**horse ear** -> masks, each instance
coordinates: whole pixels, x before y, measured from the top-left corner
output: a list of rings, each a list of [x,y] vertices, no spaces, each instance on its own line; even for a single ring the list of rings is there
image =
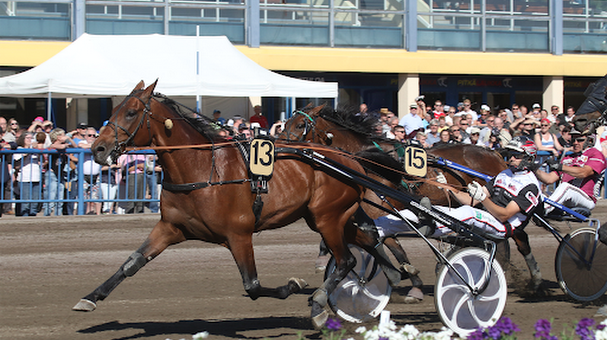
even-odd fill
[[[133,94],[137,91],[139,91],[143,89],[144,87],[144,82],[142,79],[135,87],[132,91],[131,94]]]
[[[158,81],[158,79],[156,79],[156,81],[147,87],[140,98],[145,102],[146,102],[152,97],[153,93]]]
[[[308,114],[311,116],[315,116],[319,114],[319,113],[326,105],[326,103],[325,103],[321,105],[313,108]]]

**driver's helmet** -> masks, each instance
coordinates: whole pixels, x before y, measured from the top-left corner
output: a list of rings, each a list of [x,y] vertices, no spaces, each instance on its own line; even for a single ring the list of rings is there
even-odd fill
[[[511,155],[518,153],[519,154],[523,154],[528,157],[532,157],[535,158],[537,154],[537,147],[534,142],[522,136],[518,136],[511,139],[505,147],[507,149],[511,152]]]
[[[508,151],[508,160],[511,157],[522,159],[522,160],[516,168],[516,171],[531,170],[533,164],[535,160],[537,153],[537,147],[534,142],[524,137],[519,136],[512,138],[504,148]]]

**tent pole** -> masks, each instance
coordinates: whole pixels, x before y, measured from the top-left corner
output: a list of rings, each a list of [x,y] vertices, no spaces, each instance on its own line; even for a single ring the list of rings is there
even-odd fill
[[[47,103],[47,120],[51,121],[52,103],[52,95],[50,91],[48,92]]]
[[[198,114],[201,114],[200,90],[200,74],[199,67],[200,69],[199,61],[199,57],[200,53],[199,48],[199,41],[200,27],[198,24],[196,27],[196,90],[196,107]]]

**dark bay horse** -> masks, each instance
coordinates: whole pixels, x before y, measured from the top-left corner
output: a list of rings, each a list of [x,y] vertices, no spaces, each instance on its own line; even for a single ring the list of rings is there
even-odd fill
[[[370,116],[359,116],[346,110],[334,110],[328,107],[320,106],[297,111],[287,122],[281,137],[293,140],[312,142],[331,146],[354,153],[371,148],[380,149],[394,157],[399,158],[399,151],[408,145],[391,140],[380,138],[376,134],[377,119]],[[431,148],[426,150],[429,156],[428,163],[431,164],[432,157],[438,157],[446,159],[471,169],[491,176],[495,176],[508,167],[502,156],[496,152],[482,147],[466,144],[454,144],[446,146]],[[447,194],[433,181],[428,181],[411,176],[405,178],[409,189],[417,195],[428,197],[434,205],[459,205],[461,202],[453,202]],[[516,229],[512,237],[516,244],[518,250],[524,257],[532,275],[532,284],[534,289],[539,289],[542,281],[540,272],[536,262],[531,252],[528,236],[524,230]],[[462,187],[474,180],[484,184],[480,179],[444,166],[428,165],[428,177],[436,177],[438,173],[443,173],[450,185],[457,187]],[[385,243],[395,255],[401,264],[401,258],[409,263],[405,252],[396,241],[387,239]],[[384,213],[379,210],[368,209],[363,203],[364,210],[373,217]],[[365,197],[376,202],[375,195],[368,191]],[[412,281],[415,287],[416,283]]]
[[[573,122],[576,130],[583,132],[588,131],[594,134],[597,127],[607,125],[607,75],[597,81],[589,85],[584,94],[587,98],[580,106],[576,112]]]
[[[332,173],[293,154],[277,155],[271,179],[267,181],[268,193],[260,196],[263,203],[260,213],[256,214],[252,210],[259,193],[253,193],[247,165],[237,144],[216,136],[214,128],[206,119],[185,116],[173,101],[166,99],[161,102],[153,92],[156,82],[145,89],[142,80],[124,101],[115,108],[109,122],[91,148],[96,161],[101,164],[111,164],[129,146],[154,146],[165,174],[161,200],[161,217],[146,240],[108,280],[82,299],[73,309],[81,311],[93,311],[98,301],[106,298],[125,278],[130,277],[169,246],[188,240],[201,240],[222,245],[230,250],[241,274],[245,291],[253,301],[260,297],[286,298],[306,285],[302,279],[290,279],[287,285],[276,288],[263,287],[258,280],[252,244],[252,234],[264,230],[283,227],[303,217],[311,229],[320,233],[335,258],[338,269],[335,274],[328,278],[311,297],[313,323],[317,327],[322,326],[327,316],[325,308],[327,296],[356,263],[347,246],[348,243],[355,243],[372,252],[377,242],[357,228],[345,226],[358,207],[365,189]],[[288,144],[289,148],[308,147],[359,172],[364,170],[355,160],[316,146]],[[286,146],[277,142],[276,147]]]

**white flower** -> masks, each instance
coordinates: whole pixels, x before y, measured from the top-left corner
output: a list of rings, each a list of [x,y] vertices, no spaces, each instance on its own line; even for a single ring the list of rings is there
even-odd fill
[[[209,334],[207,331],[203,331],[193,335],[192,338],[194,340],[199,340],[203,339],[208,338]]]
[[[366,328],[363,326],[359,327],[355,330],[355,332],[360,334],[366,332]]]

